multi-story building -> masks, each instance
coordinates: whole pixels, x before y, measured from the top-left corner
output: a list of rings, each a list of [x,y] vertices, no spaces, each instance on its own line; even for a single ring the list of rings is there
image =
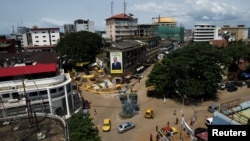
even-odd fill
[[[44,28],[32,27],[34,28],[30,29],[30,32],[32,40],[32,46],[53,46],[57,44],[60,38],[60,28]]]
[[[131,37],[136,35],[137,31],[137,18],[133,18],[133,17],[128,15],[124,13],[120,13],[122,14],[118,14],[106,19],[106,30],[107,38],[112,40],[113,42],[116,41],[123,40],[121,39],[126,38]]]
[[[15,53],[16,51],[16,47],[17,43],[15,39],[6,39],[6,37],[0,37],[0,54],[5,53]]]
[[[158,25],[152,24],[138,24],[138,28],[137,32],[138,30],[137,36],[142,37],[154,37],[155,35],[154,36],[155,30]]]
[[[75,29],[74,24],[64,24],[64,33],[68,34],[71,33],[75,32]]]
[[[75,32],[84,31],[88,31],[94,33],[95,31],[94,25],[94,21],[86,20],[79,19],[74,21]]]
[[[193,35],[193,41],[198,42],[202,42],[206,41],[209,42],[209,41],[214,39],[218,39],[218,29],[220,28],[215,25],[207,24],[198,24],[194,26]]]
[[[178,42],[184,42],[184,27],[177,27],[177,23],[176,20],[173,19],[168,17],[159,17],[161,16],[153,18],[153,25],[157,25],[154,30],[154,36],[158,36],[163,40],[169,39],[170,40],[176,40]]]
[[[103,52],[103,54],[102,59],[101,57],[103,67],[106,73],[111,75],[115,77],[121,77],[121,80],[125,80],[126,76],[130,76],[134,74],[142,72],[145,68],[148,65],[152,63],[156,62],[158,54],[160,53],[160,47],[159,42],[160,42],[158,37],[149,37],[139,38],[139,37],[134,39],[119,41],[121,42],[113,42],[112,41],[111,46],[102,48]],[[115,58],[121,63],[121,67],[118,69],[114,69],[113,70],[112,65],[114,62],[114,58]]]
[[[220,30],[219,28],[219,35],[228,34],[229,36],[229,40],[235,41],[244,40],[248,39],[248,34],[249,30],[246,26],[245,28],[245,25],[239,25],[235,27],[232,27],[228,25],[224,25],[223,28],[222,26]]]
[[[80,96],[78,92],[74,87],[70,75],[61,70],[57,69],[57,58],[56,54],[48,52],[34,52],[27,55],[27,53],[11,54],[7,54],[4,56],[12,59],[7,59],[1,64],[0,73],[0,119],[6,119],[14,116],[16,117],[23,114],[33,115],[34,117],[34,112],[38,113],[42,113],[51,114],[69,117],[73,112],[81,107]],[[47,61],[52,63],[43,63]],[[34,60],[38,60],[38,62],[32,61]]]

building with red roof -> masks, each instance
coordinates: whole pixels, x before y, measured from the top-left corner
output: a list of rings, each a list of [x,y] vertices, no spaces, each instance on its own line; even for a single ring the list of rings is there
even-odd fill
[[[136,35],[138,26],[138,22],[137,18],[133,18],[132,16],[134,15],[130,14],[128,15],[124,13],[122,13],[110,17],[106,19],[106,28],[107,38],[111,39],[112,41],[116,41],[120,40],[125,37],[126,38],[131,37]]]

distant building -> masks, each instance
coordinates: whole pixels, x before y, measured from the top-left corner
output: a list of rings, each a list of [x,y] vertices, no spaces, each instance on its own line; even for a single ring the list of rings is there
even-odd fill
[[[31,29],[30,28],[30,32],[32,39],[32,46],[53,46],[57,44],[60,38],[60,28],[41,28],[35,27]]]
[[[177,27],[177,23],[176,20],[173,19],[168,17],[159,17],[161,16],[153,18],[153,25],[156,25],[154,31],[154,36],[158,36],[162,39],[160,40],[167,40],[165,39],[171,40],[175,40],[177,42],[184,42],[184,27]]]
[[[219,28],[219,35],[222,36],[224,35],[222,34],[228,34],[229,38],[228,40],[231,41],[235,41],[244,40],[248,39],[249,30],[246,26],[245,28],[245,25],[239,25],[235,27],[231,27],[230,25],[224,25],[223,28],[222,26],[220,30]]]
[[[106,19],[106,28],[107,38],[112,40],[113,42],[116,41],[123,40],[121,39],[126,38],[134,36],[137,34],[137,28],[138,22],[137,18],[133,18],[132,15],[128,15],[124,13],[123,13],[112,16]]]
[[[194,26],[193,35],[193,41],[196,42],[205,42],[203,41],[209,42],[209,41],[214,39],[218,39],[218,28],[220,28],[215,25],[207,24],[197,24]]]
[[[75,29],[74,24],[64,24],[64,33],[67,34],[75,32]]]
[[[75,32],[84,31],[88,31],[94,33],[95,31],[94,25],[94,21],[86,20],[79,19],[74,21]]]
[[[15,39],[6,39],[6,37],[0,37],[0,54],[5,53],[15,53],[16,51],[16,47],[17,43]]]
[[[163,26],[176,27],[177,23],[176,20],[173,19],[169,17],[159,17],[161,16],[153,18],[153,24],[160,25],[158,26]]]
[[[158,25],[152,24],[138,24],[138,31],[137,35],[140,37],[154,37],[155,35],[155,30]]]

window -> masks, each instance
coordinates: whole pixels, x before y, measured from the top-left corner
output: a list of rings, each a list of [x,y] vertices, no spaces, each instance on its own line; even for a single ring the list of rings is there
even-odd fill
[[[14,99],[19,99],[19,94],[16,92],[12,93],[13,100]]]
[[[43,40],[43,42],[46,42],[46,40]]]
[[[43,38],[46,38],[46,36],[43,36]]]
[[[4,94],[3,93],[2,98],[9,98],[10,96],[10,94]]]
[[[67,86],[67,92],[69,93],[71,90],[71,85],[69,83]]]
[[[29,97],[38,96],[38,93],[36,92],[31,92],[27,95],[29,95]]]
[[[45,90],[41,91],[38,93],[41,95],[47,95],[47,91]]]
[[[64,90],[64,87],[59,87],[58,90],[60,92]]]
[[[52,89],[51,88],[50,93],[56,93],[57,91],[57,89]]]
[[[35,38],[40,38],[37,36],[35,36]]]

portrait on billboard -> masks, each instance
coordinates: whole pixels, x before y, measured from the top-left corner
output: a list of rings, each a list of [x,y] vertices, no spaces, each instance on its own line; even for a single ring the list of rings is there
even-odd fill
[[[123,67],[122,52],[111,52],[110,55],[110,67],[111,73],[117,73],[115,74],[119,73],[123,73]]]
[[[116,56],[114,57],[113,57],[112,70],[120,70],[121,68],[121,62],[119,62]]]

